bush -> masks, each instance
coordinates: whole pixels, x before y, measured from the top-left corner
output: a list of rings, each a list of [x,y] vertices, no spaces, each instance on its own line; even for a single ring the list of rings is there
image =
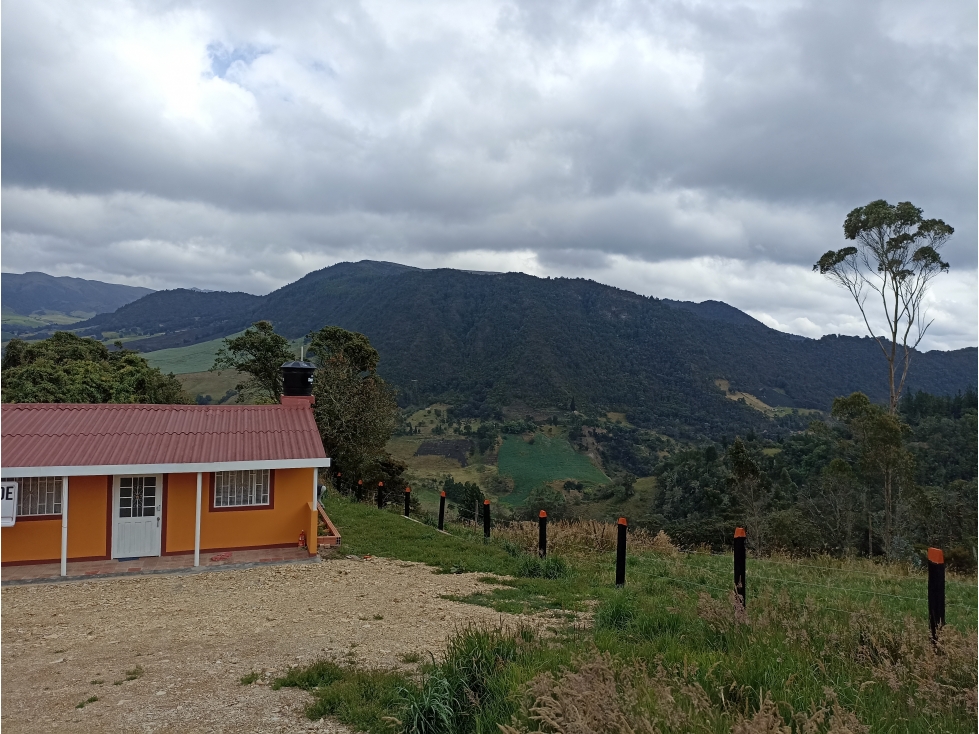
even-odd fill
[[[284,676],[275,680],[272,685],[273,690],[277,690],[283,687],[294,687],[306,690],[310,690],[331,685],[344,677],[344,670],[334,662],[323,660],[304,668],[298,667],[292,669]]]

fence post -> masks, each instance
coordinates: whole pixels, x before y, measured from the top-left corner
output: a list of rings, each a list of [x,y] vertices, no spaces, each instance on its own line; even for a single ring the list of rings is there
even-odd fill
[[[445,507],[446,503],[446,495],[443,490],[440,495],[439,511],[438,522],[438,528],[440,531],[444,529]]]
[[[336,483],[337,493],[341,495],[343,494],[342,489],[342,473],[338,472],[335,474],[336,479]]]
[[[384,499],[383,495],[384,489],[384,484],[381,480],[378,484],[376,497],[377,507],[380,509],[382,509],[384,505]]]
[[[355,495],[358,502],[363,501],[364,499],[364,495],[363,480],[358,480],[356,491]]]
[[[735,591],[742,608],[746,608],[746,587],[745,583],[746,571],[746,534],[744,528],[739,527],[735,529],[734,538],[734,575]]]
[[[616,577],[615,582],[617,587],[622,587],[625,583],[626,551],[627,533],[627,519],[621,516],[618,520],[617,555],[616,558]]]
[[[539,537],[538,550],[540,558],[545,558],[547,553],[547,512],[542,509],[539,514]]]
[[[485,499],[483,503],[483,515],[484,537],[486,539],[490,538],[490,499]]]
[[[410,517],[410,497],[411,489],[409,485],[405,490],[404,499],[404,517]]]
[[[938,633],[945,623],[945,566],[943,550],[929,547],[927,556],[928,560],[928,597],[929,617],[932,640],[937,643]]]

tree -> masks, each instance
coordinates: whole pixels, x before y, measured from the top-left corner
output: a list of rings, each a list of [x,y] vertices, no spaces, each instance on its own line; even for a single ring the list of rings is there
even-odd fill
[[[275,332],[271,323],[267,321],[258,321],[239,336],[226,338],[210,370],[233,369],[248,376],[243,382],[236,385],[238,403],[253,400],[262,403],[278,403],[282,390],[281,365],[296,358],[287,339]]]
[[[741,439],[737,437],[727,453],[731,474],[730,483],[740,503],[749,542],[759,552],[763,550],[764,517],[771,499],[771,491],[770,480],[761,470],[748,451]]]
[[[948,271],[949,264],[941,260],[939,251],[955,230],[940,219],[924,219],[921,209],[908,202],[891,205],[882,199],[850,211],[844,223],[844,236],[857,244],[825,253],[812,268],[848,290],[855,300],[868,330],[880,347],[888,363],[890,413],[895,413],[908,373],[912,352],[920,343],[930,325],[923,300],[930,281],[939,273]],[[886,322],[886,334],[877,335],[867,312],[866,298],[872,291],[880,298]]]
[[[799,501],[809,521],[818,529],[824,548],[844,554],[849,553],[853,545],[853,532],[857,521],[858,505],[858,482],[850,466],[844,460],[836,458],[823,468],[820,473],[807,483],[801,491]]]
[[[314,415],[326,451],[347,477],[366,477],[382,474],[382,462],[389,459],[385,447],[399,420],[398,409],[393,390],[375,373],[380,357],[366,337],[331,325],[311,334],[309,357],[317,367],[313,382]]]
[[[563,493],[545,482],[533,488],[520,509],[521,519],[530,520],[538,520],[540,510],[545,511],[550,520],[555,521],[563,519],[567,511],[567,503]]]
[[[883,531],[884,551],[889,557],[895,554],[894,534],[895,520],[900,504],[900,491],[902,484],[910,484],[914,464],[904,445],[904,434],[908,427],[898,417],[873,404],[867,396],[861,393],[854,393],[848,397],[834,399],[832,416],[846,424],[856,441],[859,458],[859,470],[867,487],[877,485],[881,489],[884,511],[884,526]],[[868,540],[869,550],[872,555],[872,529],[868,526]],[[869,515],[868,503],[868,525],[872,526]]]
[[[137,352],[120,348],[111,352],[103,343],[67,332],[57,332],[48,339],[30,343],[17,339],[10,340],[2,362],[2,401],[9,403],[135,403],[178,404],[190,402],[174,374],[165,375],[157,368],[152,367]]]

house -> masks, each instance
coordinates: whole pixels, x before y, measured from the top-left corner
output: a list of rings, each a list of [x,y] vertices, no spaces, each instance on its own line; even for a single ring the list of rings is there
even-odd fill
[[[203,552],[296,546],[304,536],[311,556],[317,552],[317,471],[329,465],[313,416],[310,395],[285,395],[279,405],[7,404],[2,405],[2,480],[17,482],[14,518],[5,517],[0,546],[3,565],[61,562],[61,574],[66,575],[67,562],[193,553],[195,566]]]

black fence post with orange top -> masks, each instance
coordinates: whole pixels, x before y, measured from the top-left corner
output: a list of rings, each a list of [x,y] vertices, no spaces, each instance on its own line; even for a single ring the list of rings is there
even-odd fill
[[[734,538],[734,577],[735,591],[740,602],[742,608],[746,608],[746,587],[745,583],[746,569],[746,534],[744,528],[739,527],[735,529]]]
[[[383,481],[378,482],[376,497],[376,502],[379,509],[383,508],[384,504],[384,485]]]
[[[338,494],[342,494],[342,473],[338,472],[335,474],[336,482],[336,487]]]
[[[355,494],[357,501],[359,502],[364,500],[364,495],[363,480],[358,480],[356,489]]]
[[[538,553],[541,558],[545,558],[547,553],[547,515],[546,511],[542,510],[539,513],[539,534]]]
[[[410,497],[411,489],[409,485],[405,490],[404,497],[404,517],[410,517]]]
[[[937,642],[938,634],[945,623],[945,566],[943,550],[929,547],[927,556],[928,560],[928,600],[930,628],[933,642]]]
[[[490,499],[485,499],[483,503],[483,516],[484,538],[490,538],[490,525],[491,521],[490,516]]]
[[[445,506],[446,504],[446,494],[443,490],[440,494],[439,514],[438,519],[438,527],[439,531],[444,530]]]
[[[618,522],[617,553],[616,558],[616,577],[615,582],[617,587],[622,587],[625,583],[626,555],[627,529],[627,521],[625,517],[619,517]]]

